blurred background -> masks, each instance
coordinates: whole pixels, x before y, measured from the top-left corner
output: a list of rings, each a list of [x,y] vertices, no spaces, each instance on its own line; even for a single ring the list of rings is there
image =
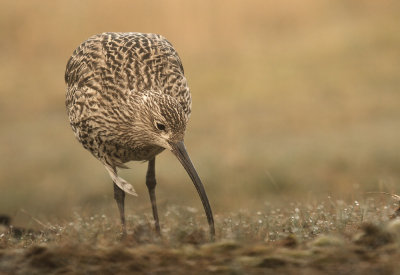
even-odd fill
[[[368,191],[400,192],[400,1],[326,1],[314,0],[292,1],[211,1],[106,1],[2,0],[0,13],[0,213],[11,215],[19,224],[29,220],[20,209],[44,220],[67,220],[77,211],[117,214],[111,181],[103,166],[75,140],[66,115],[64,73],[67,61],[73,50],[91,35],[107,31],[126,32],[149,32],[162,34],[174,45],[181,57],[193,96],[193,110],[186,137],[188,151],[204,183],[215,214],[244,209],[262,209],[265,205],[289,201],[311,201],[330,196],[343,199],[366,198]],[[202,210],[200,200],[187,174],[171,153],[165,152],[157,158],[158,199],[161,212],[166,205],[182,205]],[[127,215],[151,212],[145,181],[146,163],[129,163],[131,169],[120,172],[133,185],[140,196],[127,198]]]

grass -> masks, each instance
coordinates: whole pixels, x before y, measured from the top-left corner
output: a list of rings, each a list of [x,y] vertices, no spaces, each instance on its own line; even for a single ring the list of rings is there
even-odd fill
[[[128,236],[122,240],[120,228],[116,219],[105,214],[76,213],[69,220],[52,223],[35,220],[41,225],[41,230],[21,232],[21,228],[4,228],[0,234],[0,271],[15,274],[69,273],[84,274],[95,272],[105,274],[120,274],[128,272],[163,273],[254,273],[271,272],[294,273],[301,267],[301,272],[309,274],[336,273],[370,274],[382,272],[389,273],[395,272],[400,251],[400,223],[398,219],[389,219],[397,205],[380,194],[378,197],[350,203],[330,198],[313,203],[291,202],[278,207],[267,204],[257,212],[246,210],[216,215],[216,242],[210,243],[204,215],[197,208],[169,206],[161,216],[163,237],[159,238],[154,231],[153,221],[150,213],[128,216]]]

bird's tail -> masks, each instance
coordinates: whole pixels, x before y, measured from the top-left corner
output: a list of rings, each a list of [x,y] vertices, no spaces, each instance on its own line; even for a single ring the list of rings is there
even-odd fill
[[[138,196],[135,190],[131,184],[130,184],[125,180],[117,175],[117,173],[116,169],[112,167],[108,164],[104,164],[105,167],[113,181],[113,182],[125,192],[129,194],[134,196]]]

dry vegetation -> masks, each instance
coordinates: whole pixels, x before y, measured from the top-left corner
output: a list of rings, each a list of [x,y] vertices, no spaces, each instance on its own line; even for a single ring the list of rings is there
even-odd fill
[[[273,271],[304,273],[399,273],[394,268],[399,259],[398,223],[387,221],[398,205],[388,196],[366,193],[373,190],[399,194],[400,168],[400,32],[399,1],[280,1],[91,1],[7,1],[1,1],[0,18],[0,130],[0,213],[12,216],[14,228],[33,229],[21,235],[5,226],[0,233],[0,273],[87,272],[174,272],[179,271],[240,273]],[[103,167],[75,141],[64,111],[64,86],[63,77],[66,61],[75,47],[90,35],[106,31],[136,31],[161,33],[174,44],[181,56],[193,95],[193,111],[185,142],[206,188],[216,216],[218,240],[215,244],[207,244],[206,224],[198,197],[187,175],[170,153],[163,153],[157,160],[158,195],[164,236],[160,241],[152,232],[151,210],[144,181],[146,165],[136,163],[123,173],[139,193],[139,198],[128,198],[127,213],[131,231],[127,240],[120,243],[117,210],[112,198],[112,185]]]
[[[74,273],[79,274],[97,273],[106,274],[123,274],[135,272],[169,274],[207,273],[240,274],[274,272],[301,274],[380,274],[397,273],[398,260],[400,259],[400,219],[387,220],[394,206],[384,198],[368,200],[351,204],[329,198],[314,204],[289,203],[281,208],[267,204],[260,211],[254,212],[244,210],[223,215],[216,214],[217,238],[216,243],[209,243],[207,229],[202,226],[204,218],[196,208],[188,207],[184,208],[170,207],[163,211],[162,220],[163,237],[159,238],[154,232],[152,218],[149,214],[131,215],[128,220],[128,238],[122,239],[115,219],[101,213],[91,216],[86,213],[74,213],[74,218],[55,224],[44,223],[37,220],[43,230],[21,232],[21,228],[3,228],[3,233],[0,232],[0,271],[12,274]]]

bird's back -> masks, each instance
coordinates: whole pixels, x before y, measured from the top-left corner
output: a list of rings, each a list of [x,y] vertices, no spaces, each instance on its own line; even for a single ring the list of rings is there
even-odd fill
[[[168,94],[176,98],[183,108],[187,117],[191,114],[191,97],[180,58],[171,44],[161,35],[137,33],[103,33],[91,37],[80,45],[73,53],[68,62],[65,74],[65,81],[67,85],[67,109],[74,105],[75,93],[90,89],[99,93],[107,100],[114,103],[125,99],[129,93],[139,93],[143,91],[156,91]]]

